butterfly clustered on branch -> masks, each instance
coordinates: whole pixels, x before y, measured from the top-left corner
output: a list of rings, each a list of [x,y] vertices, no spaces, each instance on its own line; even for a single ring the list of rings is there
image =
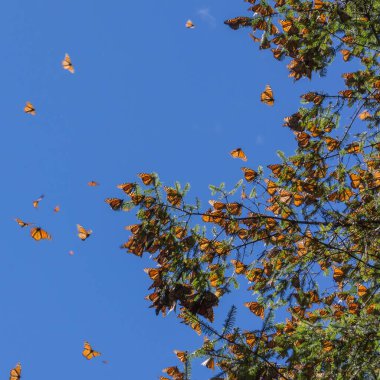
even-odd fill
[[[295,154],[288,156],[278,151],[280,162],[257,168],[241,167],[243,178],[229,191],[224,184],[210,187],[213,195],[208,208],[202,208],[199,201],[190,203],[185,199],[190,186],[182,187],[177,183],[170,193],[155,175],[139,176],[143,183],[129,182],[118,186],[128,199],[117,198],[126,210],[136,207],[138,223],[125,227],[131,234],[121,248],[138,257],[147,253],[156,265],[144,270],[152,282],[147,298],[157,315],[175,312],[180,320],[205,338],[203,346],[193,352],[175,351],[183,369],[173,365],[164,369],[166,376],[175,379],[189,379],[191,359],[202,357],[206,359],[202,364],[208,369],[220,368],[220,378],[249,379],[335,378],[338,374],[343,378],[376,378],[380,364],[377,332],[379,328],[380,298],[378,285],[380,212],[378,202],[380,186],[380,78],[379,66],[380,42],[376,33],[379,10],[354,2],[280,0],[272,1],[247,0],[252,17],[240,16],[224,22],[233,29],[248,28],[252,39],[264,50],[271,49],[275,60],[287,60],[288,73],[295,81],[312,77],[312,73],[326,74],[326,69],[336,56],[343,64],[356,59],[355,71],[343,73],[343,88],[333,94],[311,90],[300,97],[302,105],[298,111],[284,118],[283,126],[291,132],[297,146]],[[254,319],[250,331],[234,326],[235,309],[230,309],[222,330],[214,326],[214,314],[224,294],[232,291],[235,286],[248,291],[242,304]],[[274,106],[275,98],[271,86],[267,84],[259,99],[266,105]],[[230,151],[232,157],[248,162],[244,147]]]

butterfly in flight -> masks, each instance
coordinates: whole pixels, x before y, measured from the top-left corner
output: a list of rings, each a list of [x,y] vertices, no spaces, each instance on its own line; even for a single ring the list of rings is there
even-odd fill
[[[22,220],[18,218],[15,218],[15,220],[18,224],[19,226],[23,228],[24,227],[32,225],[34,223],[25,222]]]
[[[58,205],[57,204],[53,210],[55,213],[59,212],[60,210],[60,206]]]
[[[33,201],[33,206],[34,208],[38,208],[39,203],[44,197],[44,195],[41,195],[39,198]]]
[[[274,103],[274,99],[272,90],[270,86],[271,85],[266,85],[266,86],[265,90],[261,93],[260,98],[261,102],[262,102],[270,106],[272,106]]]
[[[243,161],[247,161],[247,158],[245,154],[241,148],[237,148],[237,149],[231,151],[230,154],[233,158],[239,158],[243,160]]]
[[[187,20],[186,25],[185,23],[186,28],[190,29],[194,29],[195,27],[195,26],[191,20],[189,20],[191,19]]]
[[[82,352],[82,355],[88,360],[92,359],[93,358],[101,355],[101,353],[92,349],[91,345],[87,342],[84,342],[84,348]]]
[[[46,231],[39,227],[35,227],[31,229],[30,232],[31,237],[37,241],[46,239],[47,240],[51,240],[52,238],[50,234]]]
[[[10,370],[10,376],[9,380],[20,380],[21,376],[21,364],[19,363],[17,363],[16,367]]]
[[[100,184],[98,182],[94,181],[90,181],[86,184],[91,187],[99,186]]]
[[[63,69],[67,70],[71,73],[74,74],[75,71],[71,61],[70,57],[66,52],[64,60],[62,61],[62,65]]]
[[[77,223],[78,237],[83,241],[84,241],[92,234],[92,230],[87,230],[82,226],[78,224]]]
[[[28,101],[27,101],[25,106],[24,108],[24,112],[28,114],[35,115],[36,115],[36,111],[33,105]]]

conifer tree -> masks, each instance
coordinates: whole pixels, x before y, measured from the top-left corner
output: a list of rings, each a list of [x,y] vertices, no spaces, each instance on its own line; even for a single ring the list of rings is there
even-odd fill
[[[380,80],[379,69],[380,37],[380,0],[244,0],[249,3],[250,17],[240,16],[224,22],[234,30],[245,28],[262,49],[271,49],[274,58],[283,61],[295,81],[317,75],[328,75],[328,67],[336,58],[342,62],[354,61],[356,70],[343,73],[342,89],[336,93],[328,93],[322,89],[303,94],[299,109],[284,118],[284,125],[299,145],[292,156],[280,155],[280,159],[266,169],[242,167],[242,180],[231,190],[218,186],[210,186],[213,199],[207,208],[199,200],[194,204],[187,202],[188,186],[164,187],[156,174],[140,174],[142,183],[132,182],[118,186],[126,195],[112,206],[116,210],[137,210],[138,223],[130,227],[130,238],[122,247],[138,257],[148,252],[154,262],[146,272],[152,281],[151,292],[147,297],[156,313],[164,315],[170,310],[175,310],[180,320],[205,338],[203,346],[194,352],[177,351],[178,365],[166,368],[162,379],[190,379],[191,358],[203,357],[205,367],[217,370],[209,375],[217,379],[380,379],[380,197],[380,152],[379,125]],[[239,291],[246,302],[231,309],[222,328],[213,327],[214,315],[223,296],[230,291]],[[246,331],[234,324],[236,312],[245,305],[252,313],[252,330]],[[272,102],[271,93],[262,95],[262,102]],[[241,152],[231,152],[242,159]]]

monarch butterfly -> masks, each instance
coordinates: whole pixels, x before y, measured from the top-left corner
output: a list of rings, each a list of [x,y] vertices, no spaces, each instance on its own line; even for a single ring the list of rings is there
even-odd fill
[[[77,225],[78,237],[83,241],[84,241],[92,234],[92,230],[87,230],[82,226],[78,224]]]
[[[237,149],[231,151],[230,154],[233,158],[239,158],[243,160],[243,161],[247,161],[247,157],[241,148],[237,148]]]
[[[126,183],[122,184],[116,185],[118,186],[116,187],[122,190],[127,194],[129,195],[130,194],[135,190],[136,186],[136,184],[134,183]]]
[[[32,228],[30,232],[32,238],[36,240],[37,241],[45,239],[50,240],[52,239],[51,235],[47,232],[39,227],[34,227],[36,228]]]
[[[235,269],[235,273],[238,274],[244,274],[246,272],[247,266],[242,263],[241,261],[235,260],[231,260],[231,262],[233,265]]]
[[[323,8],[324,4],[325,3],[321,0],[315,0],[314,3],[314,9],[319,9]]]
[[[187,359],[187,352],[182,351],[174,350],[174,352],[178,358],[182,363],[186,363]]]
[[[272,181],[266,179],[265,181],[267,185],[267,190],[270,195],[274,195],[278,188],[277,184]]]
[[[19,380],[21,377],[21,364],[19,363],[17,363],[16,367],[10,370],[10,376],[9,380]]]
[[[281,25],[285,33],[289,33],[289,31],[291,35],[293,31],[294,32],[295,29],[294,24],[292,20],[279,20],[279,22]]]
[[[366,120],[372,117],[372,115],[366,110],[364,111],[358,115],[359,119],[362,120]]]
[[[92,187],[99,186],[99,183],[95,181],[91,181],[87,183],[88,185],[88,186]]]
[[[88,360],[92,359],[93,358],[101,355],[101,353],[92,349],[91,345],[87,342],[85,340],[84,344],[84,348],[82,352],[82,355]]]
[[[226,204],[222,202],[213,200],[209,200],[209,204],[216,210],[218,211],[222,210],[226,208]]]
[[[152,174],[144,173],[139,173],[138,175],[141,179],[144,184],[145,185],[147,186],[153,183],[155,178]]]
[[[44,197],[44,195],[41,195],[39,198],[33,201],[33,206],[34,208],[38,208],[39,203]]]
[[[226,205],[226,208],[229,213],[233,215],[240,215],[241,213],[242,208],[242,204],[235,202],[231,203],[227,203]]]
[[[164,187],[165,192],[166,190],[167,195],[167,199],[170,204],[174,206],[180,206],[182,200],[182,196],[176,189],[165,186]]]
[[[58,205],[56,206],[54,206],[56,207],[52,210],[56,213],[60,211],[60,206]]]
[[[105,202],[109,204],[109,205],[113,210],[117,211],[121,209],[123,205],[123,200],[118,198],[107,198],[106,197]]]
[[[334,347],[333,343],[330,341],[327,341],[323,342],[323,351],[327,352],[331,351]]]
[[[215,366],[215,363],[213,358],[211,357],[205,360],[205,361],[200,364],[204,366],[207,368],[214,370]]]
[[[74,74],[74,68],[71,61],[70,57],[66,52],[64,60],[62,61],[62,65],[63,69],[67,70],[71,73]]]
[[[224,24],[228,25],[231,28],[235,30],[239,29],[239,27],[248,27],[252,25],[252,19],[248,17],[244,17],[240,16],[241,17],[238,17],[224,21]]]
[[[28,114],[35,115],[36,115],[36,111],[33,105],[28,101],[27,101],[25,106],[24,108],[24,112]]]
[[[171,366],[173,367],[168,367],[162,370],[162,372],[169,374],[167,375],[174,377],[172,376],[179,375],[180,373],[180,372],[177,366]]]
[[[144,272],[148,274],[148,275],[153,281],[157,279],[161,276],[161,271],[159,269],[153,268],[146,268],[145,267]]]
[[[367,287],[366,287],[363,285],[358,284],[357,290],[359,297],[362,297],[367,295],[368,291]]]
[[[261,93],[260,98],[261,102],[262,102],[270,106],[272,106],[274,103],[274,99],[272,90],[270,86],[271,85],[266,85],[265,90]]]
[[[251,347],[255,344],[256,340],[256,338],[255,334],[248,332],[244,332],[244,336],[246,337],[246,343]]]
[[[264,307],[260,304],[257,302],[246,302],[244,305],[249,308],[250,311],[256,315],[263,319],[264,317]]]
[[[33,224],[31,223],[25,222],[22,220],[18,218],[15,218],[15,220],[18,224],[19,226],[23,228],[24,227],[31,225]]]
[[[342,55],[344,61],[346,62],[350,59],[351,55],[351,51],[346,49],[343,49],[340,51]]]
[[[329,137],[325,137],[324,140],[325,141],[327,145],[327,149],[330,151],[332,151],[338,148],[340,144],[340,141],[337,140]]]
[[[334,267],[333,278],[336,282],[342,282],[345,276],[345,274],[343,270],[341,269],[336,267],[335,269]]]
[[[258,174],[255,170],[246,167],[242,167],[241,170],[243,171],[244,175],[245,178],[247,182],[251,182],[255,180]]]
[[[192,29],[196,27],[195,26],[191,20],[189,20],[191,19],[187,20],[186,25],[185,23],[186,28]]]

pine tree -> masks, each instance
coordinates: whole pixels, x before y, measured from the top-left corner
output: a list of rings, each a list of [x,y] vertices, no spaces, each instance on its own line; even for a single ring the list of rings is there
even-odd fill
[[[380,379],[379,319],[380,309],[380,149],[379,128],[380,112],[379,37],[380,0],[323,1],[319,0],[244,0],[250,4],[251,17],[240,16],[224,22],[233,29],[247,28],[261,49],[271,49],[275,59],[284,61],[295,81],[315,75],[328,75],[328,67],[336,59],[355,62],[357,70],[343,74],[344,85],[338,93],[328,93],[322,90],[303,94],[299,110],[284,118],[284,125],[296,139],[299,148],[289,157],[280,152],[280,161],[264,168],[242,168],[242,179],[231,191],[219,186],[210,186],[214,198],[209,209],[203,209],[199,200],[194,205],[186,201],[189,185],[183,188],[177,183],[171,188],[163,186],[156,173],[140,175],[144,184],[131,183],[120,186],[127,196],[121,207],[125,210],[137,209],[138,224],[130,226],[131,236],[122,248],[139,257],[148,252],[158,266],[145,270],[152,281],[152,292],[147,297],[158,315],[174,309],[183,322],[207,338],[201,348],[185,356],[183,372],[176,367],[168,367],[165,372],[175,380],[190,378],[189,362],[195,357],[205,357],[204,365],[209,368],[218,367],[220,374],[213,378],[247,379]],[[238,283],[257,330],[245,331],[234,324],[235,315],[241,305],[230,310],[221,330],[212,325],[219,301],[227,292],[235,291]],[[262,95],[262,101],[269,104],[275,102],[271,89],[267,88]],[[231,155],[245,159],[243,151],[233,151]]]

